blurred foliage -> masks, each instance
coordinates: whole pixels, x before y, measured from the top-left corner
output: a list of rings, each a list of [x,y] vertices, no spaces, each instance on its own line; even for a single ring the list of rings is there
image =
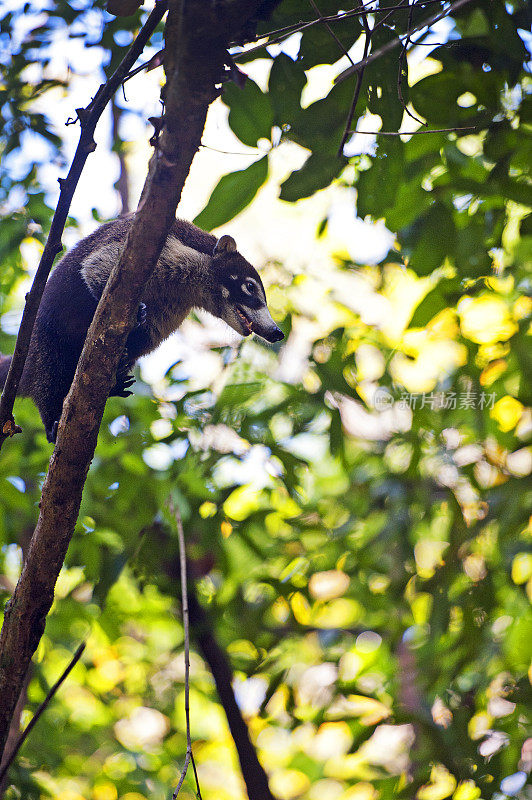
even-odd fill
[[[296,143],[308,151],[308,160],[281,185],[281,198],[292,203],[332,184],[356,196],[357,216],[384,220],[397,242],[380,264],[367,266],[339,256],[323,274],[292,275],[289,265],[269,264],[271,307],[290,337],[278,352],[247,340],[238,351],[212,349],[216,376],[199,384],[178,364],[151,395],[147,386],[126,401],[109,400],[76,531],[34,666],[23,723],[27,722],[81,639],[88,637],[87,651],[27,741],[10,775],[9,799],[134,800],[165,798],[177,780],[184,753],[182,630],[176,574],[177,541],[165,509],[170,492],[180,503],[198,595],[235,670],[235,691],[275,793],[280,800],[370,800],[398,798],[467,800],[531,796],[532,564],[532,362],[530,351],[532,228],[530,224],[531,96],[523,34],[529,27],[525,2],[471,2],[453,16],[453,24],[403,81],[403,96],[431,128],[476,126],[470,131],[364,140],[356,155],[336,157],[354,90],[354,78],[329,86],[323,97],[301,106],[308,70],[338,63],[343,53],[323,25],[304,29],[295,58],[275,48],[240,57],[244,67],[258,56],[272,62],[266,92],[250,79],[242,91],[230,85],[224,94],[231,128],[244,145]],[[0,181],[2,310],[15,309],[27,270],[19,245],[41,239],[53,211],[39,181],[43,164],[64,162],[60,140],[39,100],[68,84],[48,74],[53,50],[65,35],[101,48],[102,67],[116,62],[141,13],[114,20],[97,4],[55,2],[2,12],[1,152],[5,168]],[[7,601],[33,524],[50,449],[32,403],[19,400],[15,414],[25,433],[4,446],[0,463],[0,590]],[[209,670],[193,653],[191,706],[194,746],[204,798],[234,799],[244,794],[235,752]],[[417,128],[396,95],[399,49],[367,68],[355,115],[390,130]],[[250,168],[222,178],[198,221],[207,228],[221,225],[249,204],[269,174],[264,148]],[[314,18],[311,4],[283,0],[261,32]],[[375,49],[406,28],[409,11],[402,9],[374,31]],[[364,34],[355,15],[334,26],[337,35],[348,50]],[[444,4],[413,8],[414,24]],[[47,145],[42,160],[32,159],[36,137]],[[321,14],[335,14],[339,4],[321,0]],[[4,331],[0,344],[5,353],[14,342]],[[379,323],[366,311],[380,307]],[[183,796],[195,796],[187,778]],[[317,232],[326,237],[327,218]]]

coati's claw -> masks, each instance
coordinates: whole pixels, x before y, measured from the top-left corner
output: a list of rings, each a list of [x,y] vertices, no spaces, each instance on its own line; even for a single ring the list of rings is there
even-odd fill
[[[141,302],[139,305],[137,315],[137,319],[136,323],[135,328],[137,328],[145,326],[147,319],[147,309],[146,304]]]
[[[133,393],[125,390],[135,382],[134,376],[130,373],[131,365],[127,350],[125,350],[120,359],[117,369],[115,385],[108,396],[112,396],[125,397]]]
[[[134,375],[129,374],[120,379],[117,374],[117,380],[114,386],[109,395],[110,396],[126,397],[132,394],[132,392],[127,390],[135,381]]]

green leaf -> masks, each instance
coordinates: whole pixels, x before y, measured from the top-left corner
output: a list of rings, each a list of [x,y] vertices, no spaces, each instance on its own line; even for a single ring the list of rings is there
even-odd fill
[[[263,138],[270,139],[273,120],[273,112],[268,95],[264,94],[253,80],[248,77],[243,89],[239,89],[234,83],[230,83],[224,91],[223,100],[230,107],[229,118],[229,125],[237,137],[245,144],[252,147],[256,146],[259,139]]]
[[[353,92],[353,88],[349,81],[345,81],[333,87],[326,97],[313,103],[303,110],[295,117],[288,135],[295,142],[311,150],[319,150],[332,154],[336,153],[340,142]]]
[[[230,173],[222,177],[214,189],[206,206],[195,219],[193,223],[206,230],[211,230],[220,226],[230,220],[243,210],[254,198],[258,190],[266,180],[268,173],[268,157],[264,156],[252,164],[246,169]]]
[[[275,59],[270,73],[269,84],[269,95],[274,111],[274,123],[280,126],[291,123],[293,119],[301,110],[300,100],[302,91],[306,82],[306,77],[301,63],[295,62],[284,53],[280,53]]]
[[[310,196],[315,192],[329,185],[334,178],[336,178],[345,165],[343,159],[328,154],[316,153],[309,157],[301,169],[293,172],[281,187],[280,199],[290,202],[294,202],[302,198]]]
[[[409,326],[411,328],[425,327],[438,313],[446,308],[454,306],[462,294],[460,281],[454,278],[441,280],[437,286],[426,295],[416,308],[410,321]]]
[[[441,202],[437,202],[429,210],[422,219],[419,232],[409,265],[418,275],[427,275],[440,266],[446,257],[453,254],[456,238],[456,232],[452,213],[448,207]]]
[[[410,90],[410,97],[416,111],[432,123],[436,123],[447,126],[458,124],[471,115],[470,109],[461,108],[456,103],[459,96],[470,89],[456,74],[440,72],[429,76],[416,83]]]
[[[375,218],[385,216],[387,210],[397,205],[397,195],[399,188],[403,186],[405,181],[403,162],[404,144],[396,137],[390,137],[389,140],[379,142],[378,149],[370,168],[360,173],[357,185],[357,214],[362,218],[369,214]]]

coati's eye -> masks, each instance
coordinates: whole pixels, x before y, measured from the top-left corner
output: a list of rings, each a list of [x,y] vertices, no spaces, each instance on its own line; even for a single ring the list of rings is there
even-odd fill
[[[255,294],[257,291],[257,284],[252,280],[246,280],[242,285],[242,289],[248,293],[251,294]]]

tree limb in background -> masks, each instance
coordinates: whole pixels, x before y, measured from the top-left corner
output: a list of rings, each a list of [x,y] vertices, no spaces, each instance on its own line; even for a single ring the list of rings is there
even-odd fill
[[[242,773],[250,800],[276,800],[269,788],[267,775],[259,761],[254,747],[250,739],[249,732],[235,698],[232,686],[233,674],[227,655],[217,641],[213,628],[207,615],[199,601],[193,587],[189,585],[189,595],[188,602],[191,627],[201,653],[207,663],[215,681],[217,692],[227,718],[231,734],[237,750]]]
[[[165,69],[167,78],[164,119],[138,211],[129,232],[123,254],[111,274],[89,330],[72,385],[63,407],[55,448],[43,488],[39,517],[26,562],[14,593],[6,608],[0,643],[0,753],[4,747],[10,720],[20,692],[28,665],[43,633],[47,614],[53,601],[55,584],[66,554],[78,515],[83,487],[94,452],[105,403],[114,380],[119,359],[136,318],[143,288],[152,273],[175,216],[176,208],[194,155],[199,148],[209,105],[220,92],[227,45],[252,18],[262,0],[222,0],[216,3],[170,1],[166,29]]]
[[[411,42],[411,34],[408,34],[404,41],[399,59],[397,81],[397,88],[398,98],[403,108],[404,112],[421,125],[427,126],[427,123],[415,116],[408,108],[405,102],[402,89],[403,80],[408,74],[407,67],[405,70],[405,65],[407,65],[406,59],[408,47]],[[409,10],[407,25],[407,29],[410,30],[412,23],[414,7],[413,3]]]
[[[81,126],[80,139],[67,178],[59,179],[60,187],[60,195],[47,240],[30,290],[26,297],[25,306],[10,367],[0,400],[0,449],[6,438],[21,431],[20,427],[15,425],[13,417],[13,407],[24,367],[32,332],[42,295],[55,258],[62,249],[61,239],[73,196],[86,161],[89,155],[96,147],[93,136],[98,121],[109,101],[115,93],[138,58],[166,11],[166,0],[159,0],[123,60],[108,81],[100,86],[95,96],[85,109],[75,109]]]
[[[330,25],[325,21],[323,16],[320,10],[314,0],[308,0],[312,7],[318,15],[318,19],[320,19],[333,40],[336,42],[343,55],[345,55],[353,67],[355,65],[348,51],[344,46],[341,41],[336,35]]]

